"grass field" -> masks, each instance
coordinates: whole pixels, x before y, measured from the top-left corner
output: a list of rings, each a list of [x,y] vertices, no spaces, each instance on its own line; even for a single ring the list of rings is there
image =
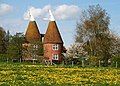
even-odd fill
[[[33,64],[13,63],[0,63],[0,86],[71,86],[69,85],[78,86],[113,86],[120,86],[120,69],[110,68],[80,68],[76,67],[70,68],[71,67],[66,67],[56,66],[58,67],[50,66],[43,66],[38,64],[34,65]]]

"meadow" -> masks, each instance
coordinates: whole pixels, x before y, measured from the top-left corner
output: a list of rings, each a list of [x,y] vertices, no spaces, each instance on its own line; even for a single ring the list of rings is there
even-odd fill
[[[26,63],[0,63],[0,86],[120,86],[120,69],[112,68],[100,68],[96,67],[92,68],[85,68],[74,66],[75,67],[65,66],[67,67],[61,66],[47,66],[38,64]]]

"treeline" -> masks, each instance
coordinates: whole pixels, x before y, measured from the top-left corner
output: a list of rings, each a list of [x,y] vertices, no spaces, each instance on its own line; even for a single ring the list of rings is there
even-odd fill
[[[24,35],[21,33],[17,33],[13,36],[8,32],[10,31],[5,32],[5,31],[1,26],[0,29],[0,61],[4,61],[9,60],[18,59],[22,58],[22,45],[25,41]]]
[[[5,31],[1,26],[0,28],[0,61],[18,61],[20,62],[24,59],[22,58],[26,58],[32,57],[30,58],[37,59],[33,56],[38,56],[39,54],[39,56],[43,55],[43,48],[41,42],[40,43],[38,42],[32,42],[30,46],[29,44],[29,48],[26,48],[26,46],[23,47],[24,44],[29,42],[26,42],[25,37],[23,33],[16,33],[15,35],[11,35],[8,30],[6,33]],[[36,47],[38,48],[36,50],[34,47],[35,45],[40,45]],[[29,54],[29,57],[28,56]]]

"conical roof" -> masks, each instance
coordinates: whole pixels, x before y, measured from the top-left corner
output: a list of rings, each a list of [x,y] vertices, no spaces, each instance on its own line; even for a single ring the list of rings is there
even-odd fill
[[[25,37],[26,41],[30,42],[41,41],[41,36],[36,23],[35,21],[30,21],[26,32],[25,35]]]
[[[62,39],[59,31],[57,25],[55,21],[50,21],[48,25],[48,27],[46,33],[44,37],[44,44],[49,43],[63,43],[63,40]]]

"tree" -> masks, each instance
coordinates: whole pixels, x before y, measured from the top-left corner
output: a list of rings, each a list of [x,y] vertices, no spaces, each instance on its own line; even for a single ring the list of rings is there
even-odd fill
[[[83,47],[86,52],[88,53],[89,57],[93,57],[93,56],[98,58],[98,60],[102,60],[103,62],[103,66],[108,66],[108,60],[111,59],[112,56],[111,49],[112,51],[113,39],[111,36],[109,28],[110,20],[110,18],[104,9],[103,9],[98,5],[91,5],[93,6],[89,6],[89,9],[84,11],[81,16],[80,21],[77,23],[76,32],[75,38],[77,43],[83,43]]]
[[[16,33],[16,35],[12,36],[9,37],[9,44],[7,48],[7,54],[9,58],[16,59],[22,58],[22,45],[24,42],[25,41],[24,36],[22,33]]]
[[[40,39],[39,41],[35,41],[30,43],[24,44],[23,53],[23,59],[35,60],[39,60],[41,63],[43,59],[43,45]]]
[[[87,58],[87,53],[83,48],[83,44],[81,43],[75,43],[71,45],[67,52],[67,62],[70,64],[73,60],[74,62],[74,64],[80,64],[82,60],[88,59]]]
[[[9,31],[7,31],[7,34],[1,26],[0,28],[0,59],[1,61],[5,61],[7,57],[7,53],[6,55],[7,52],[7,48],[9,43]]]
[[[6,33],[2,27],[0,27],[0,53],[3,54],[6,52],[5,39],[5,37]]]

